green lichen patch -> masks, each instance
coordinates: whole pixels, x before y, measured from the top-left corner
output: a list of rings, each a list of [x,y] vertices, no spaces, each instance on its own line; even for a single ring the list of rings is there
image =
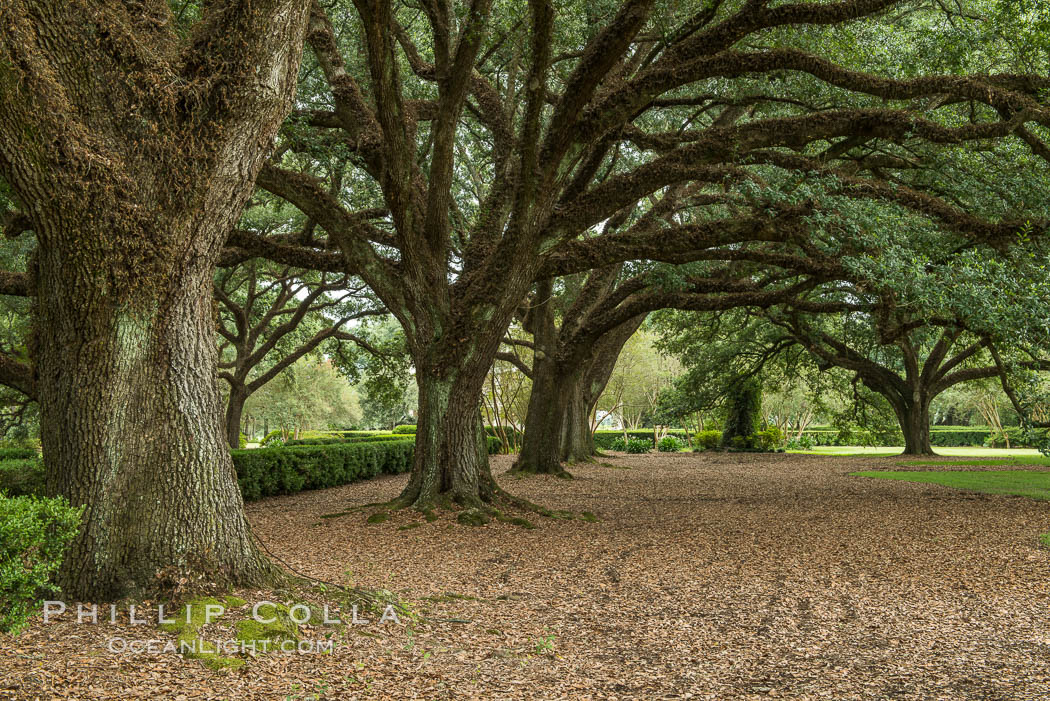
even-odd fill
[[[457,522],[463,525],[474,526],[481,526],[487,524],[490,519],[484,512],[476,508],[471,508],[460,512],[457,516]]]
[[[596,522],[599,520],[597,516],[591,512],[587,511],[584,511],[579,513],[579,519],[588,522]]]
[[[370,524],[375,524],[382,523],[386,521],[390,518],[390,513],[386,511],[379,511],[374,513],[367,517],[366,522]]]
[[[522,517],[507,516],[497,510],[494,514],[498,521],[515,525],[527,529],[535,529],[536,527],[533,523]]]
[[[264,604],[257,609],[257,618],[249,618],[238,621],[235,625],[236,639],[246,646],[250,646],[258,653],[265,653],[279,649],[280,644],[285,641],[298,642],[300,638],[298,627],[291,618],[288,607],[276,604]],[[313,616],[313,609],[311,609],[311,619]]]
[[[222,618],[227,608],[235,608],[245,604],[244,600],[234,597],[227,597],[224,603],[213,597],[199,597],[186,603],[174,617],[173,621],[159,624],[159,629],[176,635],[176,648],[186,659],[197,659],[213,670],[231,669],[243,666],[244,660],[219,654],[219,650],[200,635],[201,628]]]
[[[418,522],[406,524],[398,527],[398,530],[401,531],[409,530],[417,528],[423,525],[422,523]]]
[[[331,519],[353,514],[356,511],[352,510],[345,510],[338,512],[330,513],[321,515],[320,518],[325,519]]]

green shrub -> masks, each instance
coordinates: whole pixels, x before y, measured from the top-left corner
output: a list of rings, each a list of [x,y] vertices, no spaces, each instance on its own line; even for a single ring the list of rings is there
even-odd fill
[[[417,429],[416,425],[399,425],[394,428],[392,432],[395,434],[415,434]]]
[[[637,439],[629,439],[626,444],[625,448],[627,453],[634,454],[641,454],[648,453],[653,449],[653,444],[651,440]]]
[[[35,457],[31,459],[14,459],[0,460],[0,492],[4,492],[13,497],[31,495],[44,495],[44,470],[42,461]]]
[[[8,498],[0,494],[0,630],[16,632],[22,628],[25,621],[46,594],[57,589],[48,581],[60,565],[65,552],[78,529],[82,508],[71,508],[65,500],[28,497]]]
[[[803,434],[800,438],[789,440],[786,445],[787,449],[794,450],[811,450],[814,446],[814,441],[809,435]]]
[[[750,437],[750,443],[755,449],[768,452],[779,450],[784,442],[784,436],[782,431],[776,427],[771,427],[761,431],[757,432]]]
[[[614,450],[612,451],[622,452],[626,450],[626,443],[625,439],[621,436],[612,441],[609,445],[609,449]]]
[[[599,430],[594,433],[594,442],[597,449],[623,451],[624,430]],[[627,434],[629,439],[645,440],[649,442],[650,447],[654,447],[654,429],[643,429],[629,430]],[[672,435],[686,442],[689,434],[685,429],[669,429],[666,434]],[[617,449],[614,444],[622,446]]]
[[[318,445],[327,445],[349,443],[381,442],[394,440],[403,441],[407,440],[412,441],[415,436],[407,434],[375,434],[365,436],[345,438],[341,437],[316,437],[296,439],[290,439],[283,444],[287,446]]]
[[[247,447],[248,439],[246,435],[243,432],[239,434],[238,446],[240,449],[244,449]]]
[[[342,485],[375,477],[381,474],[399,474],[411,470],[415,441],[400,437],[395,440],[356,442],[342,442],[326,445],[306,445],[231,451],[242,495],[247,502],[267,496],[295,493],[307,489],[318,489]],[[488,437],[488,454],[494,454],[501,449],[501,441]]]
[[[364,443],[343,443],[328,445],[307,445],[231,451],[238,478],[238,482],[245,500],[249,501],[272,495],[295,493],[305,489],[317,489],[342,485],[371,478],[381,474],[398,474],[411,470],[414,442],[405,440]]]
[[[722,437],[722,444],[729,447],[738,447],[734,439],[738,437],[746,439],[759,432],[760,426],[761,394],[761,384],[755,377],[738,382],[729,389],[728,396],[728,413]]]
[[[750,437],[741,436],[733,436],[726,447],[735,450],[750,450],[752,445]]]
[[[679,452],[682,448],[683,444],[679,439],[672,435],[668,435],[661,439],[658,444],[658,450],[661,452],[669,452],[667,453]]]
[[[700,431],[693,435],[693,442],[694,450],[707,450],[714,449],[720,446],[722,437],[722,432],[717,430]]]

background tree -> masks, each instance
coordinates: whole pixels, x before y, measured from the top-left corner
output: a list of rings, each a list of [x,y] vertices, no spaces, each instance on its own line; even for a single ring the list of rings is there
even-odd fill
[[[237,448],[244,406],[249,397],[298,360],[327,346],[331,353],[339,343],[353,344],[366,352],[378,352],[362,334],[354,333],[350,323],[367,317],[386,314],[386,310],[373,299],[361,283],[345,275],[298,270],[259,259],[253,259],[218,272],[215,279],[215,294],[220,303],[219,325],[220,345],[219,376],[229,385],[225,424],[229,446]]]
[[[267,383],[249,397],[245,404],[245,411],[268,429],[279,429],[284,439],[299,438],[304,430],[344,429],[361,421],[361,409],[357,392],[329,360],[307,357],[303,357],[281,370]]]

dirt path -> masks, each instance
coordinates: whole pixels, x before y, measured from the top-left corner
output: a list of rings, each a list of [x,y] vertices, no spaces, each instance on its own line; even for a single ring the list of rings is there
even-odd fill
[[[217,674],[170,654],[122,656],[105,651],[112,628],[38,622],[17,639],[0,638],[0,698],[225,698],[234,699],[387,698],[1050,699],[1050,551],[1038,546],[1038,534],[1050,529],[1050,505],[1019,498],[973,495],[935,486],[847,477],[848,471],[896,466],[895,459],[683,454],[674,456],[615,457],[609,466],[576,467],[576,481],[501,478],[505,489],[554,508],[594,512],[599,522],[536,519],[535,531],[499,522],[479,529],[454,525],[448,517],[410,529],[398,528],[423,519],[399,513],[383,524],[367,524],[364,513],[322,519],[345,508],[396,496],[403,476],[268,500],[248,506],[256,532],[276,554],[311,576],[391,590],[436,618],[466,620],[419,625],[410,633],[396,624],[361,626],[331,655],[268,655],[238,671]],[[510,466],[503,456],[494,462],[497,474]]]

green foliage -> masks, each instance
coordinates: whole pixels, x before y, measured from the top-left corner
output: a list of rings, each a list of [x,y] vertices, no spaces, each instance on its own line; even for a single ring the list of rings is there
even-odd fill
[[[311,445],[231,451],[238,478],[238,482],[245,500],[250,501],[267,496],[295,493],[304,490],[332,487],[372,478],[380,474],[399,474],[411,470],[414,443],[405,439],[367,443],[346,443],[318,446]]]
[[[243,497],[247,502],[267,496],[295,493],[304,490],[338,486],[372,478],[381,474],[400,474],[411,470],[415,444],[414,440],[398,437],[379,441],[353,442],[342,442],[326,445],[304,445],[231,451]],[[488,454],[498,453],[502,445],[498,438],[487,437]]]
[[[738,447],[734,439],[741,438],[745,440],[759,431],[760,425],[761,399],[761,385],[757,379],[751,378],[740,381],[730,388],[728,412],[725,428],[722,435],[722,444],[731,447]]]
[[[307,445],[329,445],[347,443],[387,442],[392,440],[405,441],[414,441],[414,436],[399,434],[373,434],[364,436],[344,437],[334,436],[313,438],[291,439],[284,442],[285,447]]]
[[[808,430],[803,432],[802,438],[808,442],[808,447],[797,446],[805,450],[814,446],[889,445],[904,445],[903,435],[898,431],[879,433],[853,426],[836,430],[826,429]],[[932,427],[930,434],[931,444],[936,447],[1005,447],[1005,441],[997,431],[988,427],[954,427],[946,428]],[[1024,432],[1020,427],[1010,427],[1005,430],[1010,438],[1010,446],[1018,448],[1035,447],[1031,438],[1026,439]],[[1036,431],[1034,439],[1046,438],[1047,431]]]
[[[38,458],[34,457],[30,459],[14,459],[0,460],[0,492],[4,492],[13,497],[28,495],[43,495],[45,475],[42,461]]]
[[[771,427],[753,434],[750,441],[753,447],[757,450],[771,452],[779,450],[785,442],[783,433],[778,427]]]
[[[811,450],[815,445],[813,440],[810,436],[803,434],[802,436],[796,439],[792,439],[787,442],[786,448],[790,450]]]
[[[14,459],[30,459],[37,458],[38,454],[36,450],[31,448],[0,448],[0,461]]]
[[[417,425],[411,425],[403,424],[395,427],[392,432],[395,434],[415,434],[417,430]]]
[[[635,439],[629,439],[624,448],[627,453],[634,454],[643,454],[651,452],[653,445],[651,440]]]
[[[595,447],[600,449],[621,451],[625,450],[624,431],[620,430],[600,430],[593,433]],[[627,431],[627,438],[647,441],[651,449],[656,446],[653,429],[635,429]],[[683,441],[687,440],[688,432],[682,429],[670,429],[667,433]]]
[[[661,452],[666,452],[671,453],[678,452],[683,448],[683,443],[677,438],[671,435],[667,435],[658,442],[658,450]]]
[[[299,360],[285,369],[256,392],[251,395],[245,404],[245,413],[253,416],[257,424],[263,423],[278,427],[282,435],[289,435],[298,430],[300,434],[310,428],[324,428],[354,424],[358,415],[357,397],[344,376],[329,362],[306,357]],[[272,440],[273,431],[266,436]]]
[[[722,437],[722,432],[717,430],[709,430],[699,432],[693,435],[693,445],[695,450],[709,450],[717,448],[721,445]]]
[[[83,507],[73,508],[62,498],[52,499],[29,497],[9,498],[0,494],[0,631],[17,632],[45,594],[57,590],[48,580],[60,565],[65,552],[77,532]]]
[[[247,446],[248,440],[246,435],[243,432],[239,434],[238,445],[239,449],[245,449]]]

